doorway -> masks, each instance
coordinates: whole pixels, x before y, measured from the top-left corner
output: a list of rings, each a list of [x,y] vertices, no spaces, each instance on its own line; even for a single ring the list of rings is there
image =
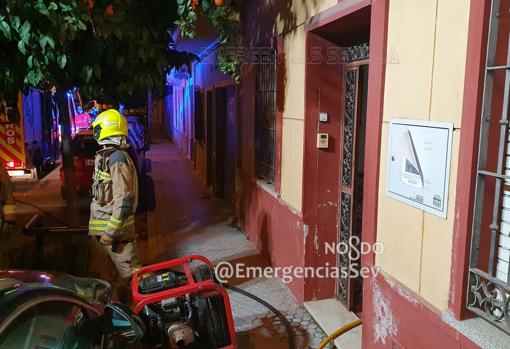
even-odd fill
[[[226,202],[232,207],[234,207],[235,201],[236,182],[237,144],[237,95],[236,88],[232,86],[225,87],[225,101],[224,99],[226,113],[225,114],[225,122],[224,165],[223,164],[224,171],[224,183],[223,187],[224,189],[223,196]]]
[[[213,196],[224,198],[227,204],[234,207],[236,184],[237,135],[236,120],[237,111],[236,94],[236,88],[233,86],[225,86],[223,87],[217,87],[213,90],[207,92],[206,104],[207,112],[207,127],[208,137],[207,141],[208,147],[208,185],[212,187]]]
[[[364,165],[368,74],[368,48],[366,54],[354,51],[363,50],[364,47],[369,48],[367,43],[362,45],[346,48],[344,57],[347,61],[343,67],[343,82],[344,88],[342,92],[343,106],[342,116],[341,149],[338,208],[338,230],[337,241],[339,246],[350,246],[349,250],[360,249],[362,222]],[[348,310],[358,313],[362,312],[362,290],[363,280],[361,276],[350,277],[341,273],[336,286],[336,298],[346,306]],[[351,256],[347,253],[338,253],[337,258],[337,265],[340,270],[355,270],[359,272],[361,265],[361,256],[355,253]]]

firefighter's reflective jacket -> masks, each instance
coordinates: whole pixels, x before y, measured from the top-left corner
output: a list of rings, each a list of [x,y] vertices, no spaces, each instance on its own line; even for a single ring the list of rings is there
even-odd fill
[[[118,241],[125,241],[135,238],[134,215],[136,210],[138,195],[138,181],[136,169],[130,156],[122,149],[115,147],[110,147],[101,150],[96,154],[95,163],[94,180],[92,188],[92,195],[91,212],[89,224],[89,234],[98,236],[105,234]]]
[[[12,193],[12,185],[8,173],[3,164],[0,163],[0,202],[2,206],[1,215],[6,222],[13,222],[15,219],[15,211],[16,207]]]

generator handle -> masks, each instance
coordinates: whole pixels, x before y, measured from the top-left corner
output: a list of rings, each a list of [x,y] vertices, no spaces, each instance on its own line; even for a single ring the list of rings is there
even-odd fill
[[[194,261],[199,261],[207,265],[211,268],[213,268],[212,262],[207,258],[203,256],[199,255],[192,255],[158,263],[142,267],[141,269],[137,271],[133,277],[133,280],[136,280],[134,276],[140,276],[147,273],[152,273],[156,271],[172,268],[178,266],[184,265],[190,263]]]
[[[140,304],[141,300],[147,298],[148,296],[139,293],[139,281],[140,277],[146,274],[157,272],[157,271],[169,269],[182,266],[188,282],[189,287],[200,290],[202,284],[207,282],[195,282],[191,271],[188,264],[194,261],[199,261],[207,265],[212,269],[214,268],[212,262],[204,256],[196,255],[191,255],[176,259],[162,262],[146,266],[135,272],[132,277],[131,288],[134,304]],[[151,295],[152,296],[159,294],[167,294],[169,293],[164,291]]]

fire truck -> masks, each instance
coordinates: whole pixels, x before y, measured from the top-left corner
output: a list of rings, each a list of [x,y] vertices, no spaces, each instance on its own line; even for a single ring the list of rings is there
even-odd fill
[[[54,96],[56,92],[55,88],[47,91],[41,91],[31,87],[26,93],[19,92],[16,96],[0,96],[0,159],[13,179],[32,180],[40,178],[54,168],[59,156],[61,137],[60,138],[59,110]],[[84,109],[78,88],[74,88],[66,92],[68,112],[72,137],[81,130],[90,128],[90,116]]]
[[[20,92],[15,96],[6,96],[0,97],[0,159],[13,179],[33,180],[39,178],[45,173],[53,168],[59,157],[59,142],[60,136],[59,132],[58,109],[54,100],[52,91],[43,92],[37,89],[31,88],[25,93]]]
[[[69,112],[70,120],[71,134],[74,138],[74,136],[78,131],[89,129],[91,124],[91,118],[88,112],[85,110],[84,105],[79,92],[80,89],[74,88],[71,90],[67,91],[67,96]]]

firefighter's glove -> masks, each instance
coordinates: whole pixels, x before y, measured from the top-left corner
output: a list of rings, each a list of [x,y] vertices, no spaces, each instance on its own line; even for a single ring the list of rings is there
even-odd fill
[[[111,246],[113,243],[114,242],[112,238],[105,234],[103,234],[100,239],[100,243],[106,246]]]

